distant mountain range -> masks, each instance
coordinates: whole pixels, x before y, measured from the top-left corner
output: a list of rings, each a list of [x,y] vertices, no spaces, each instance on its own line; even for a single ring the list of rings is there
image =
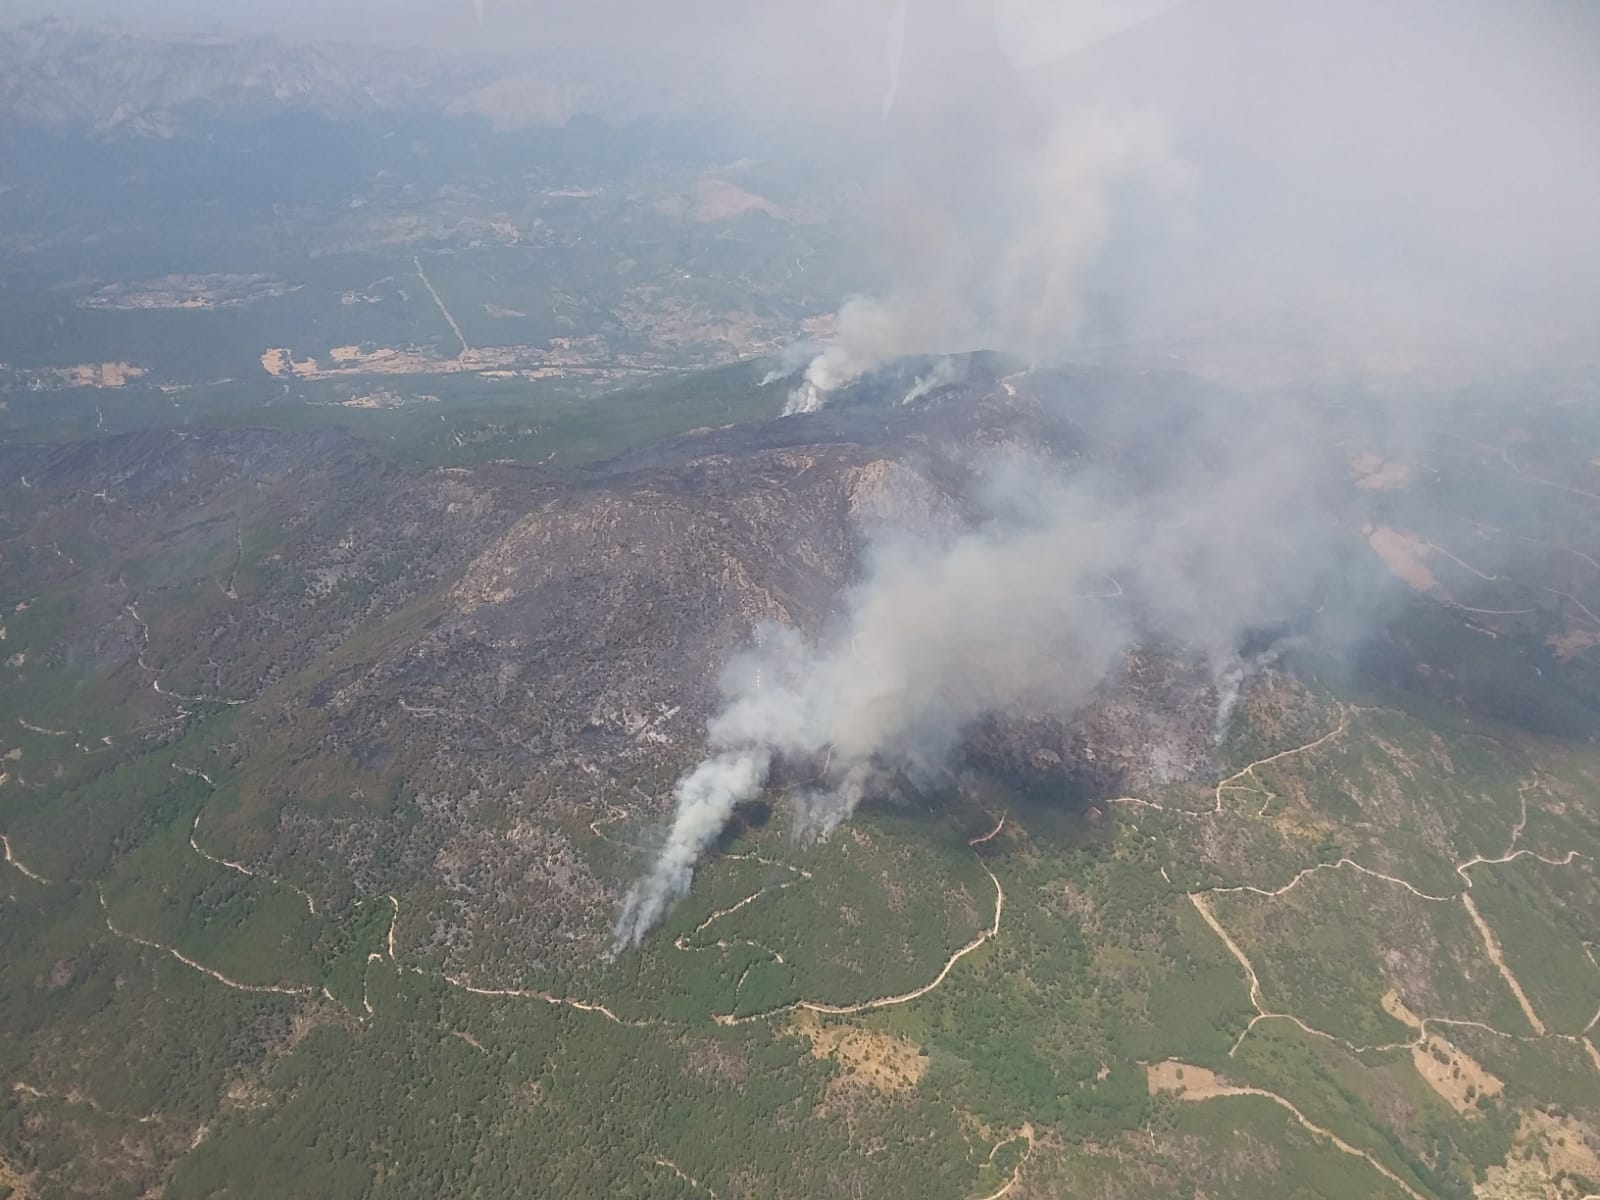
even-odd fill
[[[625,70],[589,71],[570,60],[458,55],[350,44],[300,44],[259,36],[197,35],[163,37],[106,30],[59,20],[47,20],[0,32],[0,128],[89,129],[102,136],[171,138],[193,129],[196,118],[221,112],[272,109],[341,119],[381,111],[414,110],[484,118],[501,128],[562,124],[582,114],[623,122],[647,115],[686,116],[699,106],[691,91],[640,64]]]

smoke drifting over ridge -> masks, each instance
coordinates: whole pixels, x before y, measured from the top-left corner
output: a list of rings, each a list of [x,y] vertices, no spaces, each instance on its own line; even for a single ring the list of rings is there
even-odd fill
[[[949,354],[984,348],[1045,362],[1059,355],[1080,324],[1085,277],[1109,236],[1117,189],[1142,190],[1168,197],[1181,189],[1184,172],[1159,119],[1150,113],[1096,101],[1067,107],[1049,105],[1031,94],[1000,48],[993,11],[985,3],[926,2],[910,4],[893,71],[895,86],[885,119],[882,167],[872,202],[880,216],[874,224],[889,283],[884,294],[852,298],[839,310],[834,340],[811,359],[786,408],[787,413],[816,411],[832,393],[883,362],[908,354]]]
[[[655,866],[630,892],[615,932],[618,945],[635,944],[688,888],[695,865],[739,805],[759,797],[777,760],[817,765],[816,782],[792,795],[798,834],[827,834],[876,787],[893,779],[936,780],[974,722],[997,713],[1071,715],[1132,648],[1152,636],[1181,643],[1212,662],[1224,705],[1252,665],[1237,654],[1244,631],[1309,611],[1339,561],[1340,533],[1320,509],[1306,459],[1268,453],[1302,427],[1292,416],[1229,444],[1207,444],[1205,456],[1174,460],[1162,483],[1139,495],[1094,472],[1066,473],[1060,464],[1025,452],[999,452],[978,459],[980,521],[965,523],[909,468],[890,485],[880,508],[895,515],[868,528],[860,581],[844,597],[840,617],[811,639],[784,625],[765,624],[722,674],[723,705],[708,727],[709,757],[676,784],[676,817]],[[1238,531],[1264,505],[1275,511],[1272,525],[1242,542]]]
[[[1042,79],[1011,69],[989,29],[985,4],[911,3],[887,119],[872,227],[884,288],[840,307],[835,337],[807,360],[787,411],[815,412],[840,388],[898,357],[993,348],[1039,363],[1097,355],[1107,343],[1173,346],[1198,367],[1271,359],[1249,382],[1275,379],[1285,358],[1298,370],[1365,371],[1379,359],[1407,369],[1470,352],[1475,364],[1504,365],[1571,344],[1592,355],[1600,277],[1600,63],[1596,39],[1556,50],[1572,29],[1600,30],[1577,6],[1539,2],[1515,16],[1474,1],[1464,10],[1430,1],[1314,7],[1249,0],[1193,0]],[[769,625],[723,674],[723,705],[708,727],[709,757],[677,783],[675,820],[656,867],[630,892],[615,932],[618,946],[636,944],[690,884],[694,867],[738,805],[759,796],[776,761],[819,762],[822,777],[794,803],[802,830],[828,832],[886,775],[939,772],[975,720],[1007,712],[1072,713],[1130,647],[1156,636],[1205,655],[1217,685],[1219,737],[1255,655],[1240,653],[1245,633],[1260,624],[1309,613],[1347,546],[1322,507],[1312,440],[1293,412],[1257,408],[1212,444],[1204,467],[1148,480],[1140,497],[1048,459],[1009,455],[981,464],[988,517],[975,526],[934,518],[869,529],[862,571],[837,621],[813,637]],[[1171,445],[1166,411],[1125,414],[1125,437]],[[1396,403],[1388,419],[1409,425],[1427,418]],[[938,512],[919,494],[904,509]],[[1138,604],[1108,603],[1109,588]]]
[[[1065,59],[1022,71],[1000,46],[995,19],[1009,13],[1016,43],[1027,3],[911,2],[892,105],[882,126],[862,248],[883,283],[840,307],[835,338],[812,357],[791,398],[790,411],[812,411],[850,380],[899,355],[993,349],[1042,363],[1128,344],[1175,346],[1200,367],[1235,349],[1294,351],[1297,366],[1365,368],[1373,363],[1549,351],[1595,335],[1600,270],[1600,10],[1576,0],[1537,0],[1514,9],[1490,0],[1359,0],[1341,5],[1267,0],[1195,0],[1163,7],[1131,6],[1130,27]]]

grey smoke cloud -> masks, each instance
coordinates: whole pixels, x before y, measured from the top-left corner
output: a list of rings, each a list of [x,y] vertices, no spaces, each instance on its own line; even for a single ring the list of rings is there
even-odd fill
[[[994,348],[1046,362],[1108,344],[1171,348],[1209,369],[1269,347],[1304,366],[1366,368],[1403,359],[1436,364],[1462,352],[1507,358],[1585,343],[1600,326],[1600,152],[1591,131],[1600,123],[1600,9],[1567,0],[1542,0],[1516,9],[1482,0],[1278,4],[1267,0],[1189,0],[1188,4],[1132,6],[1110,36],[1068,58],[1020,70],[1017,45],[1001,49],[1006,7],[933,1],[911,5],[902,66],[866,241],[884,284],[840,307],[837,337],[812,358],[789,407],[807,412],[874,365],[900,355]],[[1080,35],[1109,18],[1078,13]]]
[[[908,151],[884,183],[883,208],[898,213],[892,288],[882,295],[853,297],[838,310],[836,337],[810,360],[785,412],[816,412],[835,391],[888,360],[911,354],[952,354],[979,348],[1018,355],[1035,362],[1050,361],[1073,341],[1083,318],[1083,285],[1111,231],[1113,195],[1119,187],[1140,188],[1174,198],[1182,191],[1186,171],[1169,147],[1160,121],[1148,113],[1091,107],[1048,117],[1018,104],[1018,122],[1050,125],[998,155],[971,154],[938,127],[911,135],[928,141]]]
[[[1142,347],[1242,381],[1259,394],[1283,374],[1391,379],[1443,361],[1499,366],[1600,343],[1600,140],[1600,20],[1591,6],[1548,0],[1514,8],[1476,0],[1320,5],[1243,0],[1150,4],[1074,59],[1020,72],[985,4],[910,0],[878,147],[881,165],[865,223],[881,286],[840,306],[833,338],[809,352],[788,411],[813,412],[843,386],[897,357],[994,348],[1042,363]],[[680,781],[667,852],[628,896],[617,944],[635,944],[689,886],[695,862],[738,805],[759,795],[775,762],[816,763],[817,782],[790,797],[801,832],[827,833],[888,775],[940,771],[976,720],[1009,713],[1071,714],[1133,645],[1156,636],[1203,655],[1213,668],[1220,740],[1247,677],[1282,649],[1243,650],[1245,632],[1311,611],[1349,543],[1327,513],[1314,437],[1293,409],[1257,405],[1196,455],[1169,454],[1136,498],[1096,475],[1023,455],[977,463],[990,516],[973,528],[945,514],[921,491],[888,509],[933,515],[868,529],[860,576],[833,625],[810,634],[770,625],[727,667],[706,761]],[[1165,412],[1136,410],[1113,417],[1126,441],[1173,449]],[[846,37],[875,41],[875,10],[840,27]],[[1418,433],[1427,416],[1396,401],[1389,421]]]
[[[841,618],[812,637],[782,625],[765,624],[722,674],[723,705],[707,727],[710,756],[678,783],[673,825],[655,867],[631,890],[615,932],[619,947],[636,944],[689,888],[695,863],[741,804],[759,797],[774,762],[816,763],[817,779],[791,796],[797,833],[826,836],[886,777],[936,778],[976,721],[991,715],[1071,715],[1145,637],[1171,639],[1207,656],[1218,678],[1219,724],[1226,722],[1244,677],[1267,657],[1240,658],[1237,649],[1242,631],[1306,609],[1329,562],[1334,533],[1312,504],[1304,456],[1278,453],[1289,433],[1281,427],[1239,439],[1231,451],[1174,468],[1140,497],[1127,496],[1108,479],[1018,451],[973,460],[981,479],[977,500],[988,516],[975,526],[961,522],[933,489],[908,472],[899,475],[877,507],[889,516],[868,529],[860,579],[843,598]],[[1274,528],[1255,542],[1240,540],[1238,524],[1264,506],[1277,512]]]
[[[663,917],[672,902],[686,893],[692,880],[694,867],[728,822],[738,805],[760,796],[770,764],[770,751],[759,745],[742,749],[726,751],[706,760],[679,781],[674,790],[676,814],[669,836],[657,856],[650,875],[630,891],[615,932],[619,945],[634,945]]]
[[[713,755],[678,782],[672,831],[652,870],[630,893],[616,931],[619,944],[634,944],[686,889],[693,865],[739,804],[759,795],[773,758],[826,761],[821,780],[798,800],[802,832],[826,833],[854,811],[880,765],[915,771],[935,771],[973,719],[1017,704],[1067,708],[1098,680],[1124,640],[1086,582],[1105,574],[1109,543],[1076,529],[1099,512],[1089,495],[1063,491],[1041,506],[1029,497],[1024,517],[966,532],[936,520],[912,529],[885,525],[871,536],[861,580],[844,599],[844,618],[813,641],[787,626],[763,625],[750,648],[730,663],[723,676],[724,705],[707,730]],[[998,470],[993,485],[998,506],[1018,511],[999,480],[1034,474],[1014,469]]]
[[[908,354],[948,354],[981,348],[1043,361],[1057,355],[1079,329],[1084,279],[1110,234],[1114,191],[1138,187],[1169,195],[1181,189],[1185,170],[1169,146],[1164,125],[1153,113],[1096,100],[1064,106],[1028,92],[1022,75],[1000,42],[1000,25],[993,5],[958,0],[916,0],[906,5],[891,52],[892,98],[885,116],[881,171],[872,196],[874,240],[888,284],[882,293],[853,297],[838,310],[835,337],[810,360],[786,407],[789,414],[816,411],[836,391],[885,361]]]

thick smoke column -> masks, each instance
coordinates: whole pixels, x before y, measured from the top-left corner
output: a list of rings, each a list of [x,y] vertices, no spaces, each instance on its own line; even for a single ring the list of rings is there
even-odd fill
[[[884,124],[885,150],[876,203],[884,213],[878,251],[891,284],[880,294],[851,299],[838,311],[834,338],[809,361],[786,406],[786,414],[816,411],[838,390],[887,360],[911,354],[951,354],[986,348],[1042,362],[1059,354],[1081,323],[1084,281],[1110,234],[1112,192],[1139,186],[1168,194],[1182,185],[1183,173],[1157,120],[1131,109],[1084,105],[1067,110],[1038,103],[999,48],[992,5],[971,0],[922,0],[909,5],[893,100]]]
[[[846,599],[843,619],[813,642],[786,628],[770,627],[723,673],[724,706],[707,731],[711,756],[677,783],[673,825],[650,873],[630,891],[615,932],[618,947],[636,944],[692,882],[693,867],[739,805],[758,796],[777,759],[823,763],[823,777],[794,803],[802,831],[825,833],[849,815],[882,773],[937,772],[974,720],[1018,706],[1068,712],[1082,702],[1133,636],[1100,599],[1113,572],[1133,570],[1103,526],[1104,500],[1084,485],[1067,486],[1035,464],[1012,462],[986,468],[994,521],[976,530],[953,532],[956,522],[878,530],[871,536],[862,579]],[[982,347],[1044,358],[1061,345],[1078,322],[1082,278],[1108,234],[1112,190],[1135,181],[1169,186],[1180,177],[1159,126],[1145,117],[1093,108],[1050,117],[1031,103],[997,45],[992,6],[970,0],[911,0],[888,126],[881,202],[897,235],[886,246],[891,287],[882,296],[856,298],[839,310],[836,338],[812,357],[785,411],[815,411],[835,391],[890,358],[917,353],[947,354]],[[908,403],[945,381],[938,367],[904,397]],[[956,63],[963,86],[950,86]]]
[[[705,761],[675,786],[676,816],[666,844],[661,850],[651,874],[631,889],[615,933],[619,944],[634,944],[661,919],[669,905],[688,890],[696,863],[726,825],[737,805],[756,798],[765,783],[771,755],[757,746],[743,751],[727,752]]]
[[[1540,4],[1526,21],[1482,0],[1403,0],[1294,8],[1269,0],[1179,4],[1068,77],[1061,104],[1020,78],[996,48],[990,6],[973,0],[909,0],[901,59],[882,135],[873,245],[882,286],[841,306],[830,343],[810,353],[788,411],[813,411],[840,388],[894,357],[996,349],[1046,363],[1069,352],[1089,313],[1144,365],[1245,366],[1254,398],[1247,410],[1206,412],[1200,441],[1160,403],[1095,415],[1097,444],[1123,447],[1135,462],[1135,493],[1080,466],[1021,456],[962,464],[984,492],[962,510],[906,469],[898,523],[868,529],[860,576],[831,624],[810,634],[769,626],[725,670],[705,761],[678,782],[674,823],[656,866],[632,892],[616,932],[618,946],[635,944],[689,885],[694,866],[738,804],[758,796],[773,771],[815,781],[790,799],[802,831],[826,832],[889,781],[938,774],[981,718],[1072,714],[1130,649],[1153,638],[1207,659],[1218,699],[1214,735],[1221,741],[1248,674],[1273,658],[1262,630],[1351,637],[1371,596],[1347,596],[1348,610],[1317,618],[1323,596],[1366,586],[1346,568],[1349,539],[1319,488],[1326,453],[1303,416],[1264,397],[1284,369],[1294,379],[1312,362],[1341,388],[1374,361],[1386,386],[1416,363],[1460,362],[1464,342],[1482,362],[1527,364],[1560,334],[1591,350],[1600,266],[1600,111],[1595,39],[1555,36],[1580,8]],[[1360,395],[1392,429],[1427,419],[1382,385]]]
[[[1147,116],[1123,112],[1095,112],[1064,119],[1033,154],[995,164],[982,182],[989,208],[964,213],[943,190],[950,173],[972,169],[969,163],[917,174],[938,191],[920,195],[909,185],[899,190],[900,204],[926,236],[905,249],[906,268],[896,271],[902,282],[884,295],[853,298],[839,309],[833,341],[813,356],[785,408],[786,415],[817,411],[833,393],[888,360],[914,354],[950,354],[985,349],[1016,354],[1033,361],[1047,361],[1066,346],[1081,324],[1084,282],[1109,234],[1113,190],[1132,183],[1170,193],[1182,186],[1183,168],[1171,154],[1159,124]]]
[[[672,830],[652,870],[630,893],[615,935],[619,946],[635,944],[689,887],[694,865],[740,804],[758,797],[772,765],[781,760],[802,766],[816,781],[792,797],[798,833],[827,834],[888,778],[935,779],[978,719],[999,713],[1070,715],[1145,634],[1174,638],[1208,655],[1226,679],[1243,629],[1304,606],[1319,580],[1307,561],[1327,562],[1326,537],[1309,514],[1303,466],[1263,454],[1265,443],[1245,436],[1233,455],[1174,475],[1141,502],[1113,498],[1094,475],[1064,476],[1054,464],[1012,453],[978,464],[985,480],[977,500],[990,517],[966,529],[919,477],[906,473],[885,498],[884,510],[924,515],[870,528],[860,581],[845,595],[840,618],[814,638],[769,623],[722,674],[723,704],[707,728],[711,755],[678,782]],[[1281,513],[1276,539],[1259,546],[1260,560],[1238,549],[1235,516],[1265,503]],[[1141,597],[1137,624],[1126,596]]]
[[[928,373],[917,378],[912,387],[900,401],[902,405],[912,404],[942,387],[948,386],[956,380],[957,375],[954,358],[945,357],[939,360]]]
[[[678,781],[673,826],[653,868],[629,895],[615,934],[619,945],[634,944],[687,888],[696,862],[740,803],[756,798],[776,757],[826,762],[825,775],[798,803],[800,821],[811,832],[826,832],[851,813],[880,769],[936,771],[972,719],[1016,702],[1068,705],[1097,680],[1122,641],[1094,610],[1098,600],[1070,594],[1073,580],[1099,571],[1100,539],[1075,537],[1069,521],[1077,506],[1062,496],[1041,525],[1028,521],[951,535],[937,526],[913,531],[883,529],[873,540],[863,580],[847,595],[843,620],[816,642],[784,626],[764,626],[751,649],[731,662],[722,679],[725,704],[708,729],[712,756]]]

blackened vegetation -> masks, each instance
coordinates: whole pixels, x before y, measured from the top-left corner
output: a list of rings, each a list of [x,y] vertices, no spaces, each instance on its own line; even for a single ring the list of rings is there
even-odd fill
[[[617,899],[669,805],[670,782],[700,754],[721,667],[763,620],[822,631],[859,569],[865,528],[900,515],[970,524],[987,516],[977,484],[986,456],[1023,453],[1102,478],[1110,495],[1130,499],[1176,472],[1215,472],[1226,460],[1226,428],[1262,407],[1172,373],[1075,369],[1002,376],[1006,364],[974,355],[913,405],[898,404],[900,386],[926,372],[921,361],[865,380],[842,403],[819,414],[695,433],[565,474],[506,465],[405,472],[342,433],[148,432],[59,447],[0,446],[5,605],[36,604],[16,628],[55,612],[55,634],[29,650],[29,664],[82,680],[71,692],[32,691],[26,721],[91,726],[83,696],[123,716],[83,732],[117,734],[87,772],[184,735],[195,720],[225,720],[237,804],[207,820],[222,844],[242,844],[284,875],[349,896],[405,888],[419,893],[405,934],[443,967],[501,979],[584,966],[598,958]],[[1127,655],[1079,712],[993,712],[968,732],[949,768],[1055,805],[1083,806],[1216,772],[1215,671],[1192,646],[1149,644]],[[1419,597],[1364,644],[1361,665],[1388,681],[1534,727],[1577,733],[1588,691],[1519,686],[1521,676],[1581,680],[1582,663],[1538,650],[1511,671],[1491,666],[1513,643],[1466,630],[1462,614]],[[1379,573],[1353,528],[1309,607],[1251,627],[1238,651],[1247,658],[1282,643],[1324,673],[1331,663],[1297,649],[1327,608],[1357,614]],[[821,773],[823,762],[783,762],[762,806],[740,820],[759,827]],[[951,781],[910,773],[878,799],[926,803]],[[1106,580],[1104,602],[1139,616],[1138,599]],[[1140,439],[1154,412],[1179,436]],[[1350,501],[1335,497],[1327,521],[1358,520]]]

